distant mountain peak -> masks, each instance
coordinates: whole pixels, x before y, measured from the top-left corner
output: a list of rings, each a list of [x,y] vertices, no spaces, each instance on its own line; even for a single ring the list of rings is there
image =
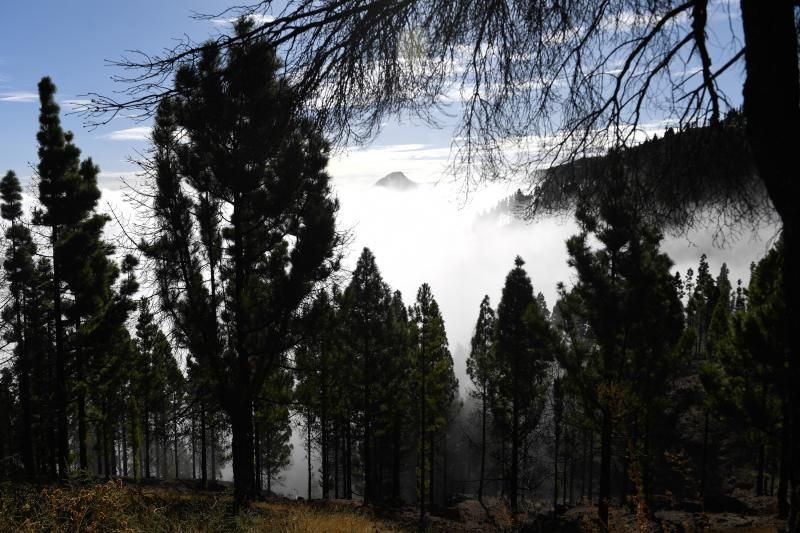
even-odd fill
[[[418,187],[417,183],[411,180],[402,172],[398,171],[394,171],[379,179],[374,185],[379,187],[383,187],[401,191],[409,190]]]

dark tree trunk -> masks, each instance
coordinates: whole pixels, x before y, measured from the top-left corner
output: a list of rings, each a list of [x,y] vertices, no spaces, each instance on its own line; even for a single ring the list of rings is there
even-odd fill
[[[338,500],[340,496],[339,487],[339,459],[341,435],[341,427],[339,423],[335,421],[335,432],[334,441],[333,460],[334,462],[333,469],[334,497]]]
[[[588,455],[588,496],[590,505],[593,505],[594,499],[594,484],[593,486],[594,478],[594,432],[590,428],[589,432]]]
[[[111,478],[110,457],[110,447],[111,441],[108,429],[107,424],[103,431],[103,457],[104,473],[106,478]]]
[[[569,479],[569,500],[571,504],[574,499],[574,493],[575,461],[573,457],[570,457],[569,468],[570,472]],[[575,444],[575,437],[573,431],[571,441],[571,448],[573,448]]]
[[[103,475],[103,432],[99,423],[95,426],[95,449],[97,464],[96,468],[98,477]]]
[[[434,431],[430,431],[429,452],[429,497],[430,509],[433,510],[435,503],[435,458]]]
[[[23,466],[26,478],[31,479],[35,477],[35,469],[33,448],[32,421],[32,413],[28,359],[29,355],[24,345],[24,339],[21,353],[19,355],[19,363],[20,367],[19,378],[20,407],[22,411],[21,446]]]
[[[568,457],[567,447],[568,441],[568,434],[569,433],[565,432],[564,439],[564,452],[562,455],[563,459],[562,476],[562,505],[566,506],[567,500],[567,479]]]
[[[512,513],[516,513],[518,509],[518,479],[520,432],[520,420],[518,407],[517,390],[516,382],[514,385],[514,394],[512,408],[512,424],[511,447],[511,456],[509,493]]]
[[[764,496],[764,489],[765,481],[764,483],[765,461],[765,447],[764,443],[761,443],[758,448],[757,471],[756,494],[758,496]]]
[[[789,487],[791,462],[791,433],[791,412],[788,399],[784,398],[782,402],[782,408],[783,424],[781,436],[780,477],[778,488],[777,501],[779,517],[783,518],[788,517],[789,509],[788,491]]]
[[[364,504],[371,504],[373,493],[372,481],[373,473],[373,468],[371,452],[371,407],[370,403],[371,399],[370,380],[370,355],[367,336],[364,337],[364,351],[363,355],[364,361],[364,393],[363,397],[364,405],[364,472]]]
[[[87,443],[88,437],[87,432],[86,395],[84,362],[80,349],[74,355],[76,368],[79,382],[77,391],[78,417],[78,433],[79,455],[79,462],[80,470],[84,471],[88,471],[88,460]],[[80,320],[76,318],[74,326],[76,333],[80,327]]]
[[[322,498],[325,500],[329,499],[330,486],[329,457],[329,438],[327,410],[327,405],[322,406],[320,423],[321,429],[320,435],[321,441],[321,472],[322,478],[321,482],[322,494]],[[324,389],[325,385],[323,379],[323,397],[327,402],[327,396]]]
[[[238,398],[234,405],[234,410],[230,415],[232,424],[232,449],[234,484],[234,499],[236,508],[241,508],[251,501],[255,494],[253,450],[251,398],[247,389],[247,385],[240,385],[240,390],[236,392]]]
[[[216,446],[217,442],[216,435],[216,425],[212,425],[210,429],[210,433],[211,437],[210,442],[210,456],[211,460],[210,471],[210,479],[212,483],[216,483],[217,468],[216,465]],[[252,454],[252,448],[251,450],[251,456]]]
[[[68,430],[67,407],[68,402],[67,393],[66,356],[64,348],[64,328],[61,307],[61,293],[60,260],[53,258],[53,314],[55,326],[56,390],[57,445],[57,453],[58,475],[60,479],[65,480],[68,473],[69,441]],[[52,227],[51,242],[54,250],[58,241],[58,227]]]
[[[309,502],[312,498],[312,459],[311,455],[312,451],[312,424],[310,411],[308,411],[306,416],[307,434],[306,450],[307,454],[307,499]]]
[[[201,459],[200,463],[201,471],[201,487],[206,489],[207,485],[207,443],[206,412],[204,400],[201,400],[200,405],[200,441]]]
[[[766,2],[755,0],[742,0],[741,5],[745,44],[746,79],[744,87],[744,111],[747,122],[747,132],[758,170],[783,224],[784,263],[783,267],[786,310],[790,331],[800,330],[800,229],[800,183],[796,175],[796,151],[800,143],[800,86],[798,69],[797,40],[793,2],[785,1]],[[791,501],[790,530],[795,532],[799,530],[800,492],[800,427],[800,395],[797,387],[791,387],[789,400],[792,422],[790,482],[792,488]],[[789,335],[789,379],[794,383],[800,382],[800,335]]]
[[[179,456],[178,452],[179,444],[178,419],[177,408],[173,414],[174,418],[173,422],[174,444],[174,457],[175,479],[178,480],[180,472],[179,469]]]
[[[556,422],[554,430],[554,462],[553,466],[554,470],[553,485],[553,497],[554,515],[558,515],[558,508],[557,504],[558,496],[558,469],[559,451],[560,429],[560,425]]]
[[[610,414],[605,411],[603,413],[601,435],[601,456],[600,475],[599,498],[599,505],[598,514],[604,531],[608,531],[608,526],[610,491],[611,465],[612,423]]]
[[[122,454],[123,476],[128,478],[128,454],[127,445],[128,447],[127,438],[126,421],[124,418],[121,423],[121,434],[122,440],[121,444],[122,450]]]
[[[421,365],[421,377],[420,384],[421,388],[420,401],[420,425],[419,432],[420,446],[418,459],[419,469],[419,501],[420,507],[419,524],[420,530],[424,529],[425,521],[425,501],[426,497],[425,488],[425,460],[426,416],[426,366],[424,349],[424,345],[420,355]]]
[[[703,442],[702,451],[702,461],[700,487],[700,496],[702,501],[705,502],[706,497],[707,479],[709,457],[709,442],[709,428],[710,422],[709,409],[706,405],[704,416]]]
[[[346,499],[352,499],[352,440],[350,419],[346,420],[345,433],[344,479],[343,480],[345,496]]]
[[[255,465],[255,475],[256,493],[259,498],[262,494],[263,480],[262,451],[261,442],[261,429],[254,409],[253,417],[254,421],[254,443]]]
[[[393,453],[392,476],[392,501],[395,506],[400,503],[400,473],[401,451],[401,426],[400,415],[395,413],[393,424]]]
[[[191,420],[191,443],[192,465],[192,479],[196,481],[196,445],[195,422],[195,417],[193,412]]]
[[[149,417],[150,419],[149,407],[146,401],[145,403],[145,411],[143,419],[144,423],[145,442],[144,451],[144,478],[148,480],[151,476],[150,453],[151,443],[150,422]]]
[[[486,451],[486,433],[487,401],[487,389],[486,384],[484,382],[482,398],[482,412],[481,445],[481,454],[480,475],[478,493],[478,498],[479,502],[483,503],[483,494],[485,475]]]

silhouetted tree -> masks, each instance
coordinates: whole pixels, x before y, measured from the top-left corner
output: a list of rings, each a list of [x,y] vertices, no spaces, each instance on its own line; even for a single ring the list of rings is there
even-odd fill
[[[3,264],[10,294],[12,300],[3,309],[2,315],[5,322],[12,327],[4,333],[5,340],[14,344],[15,364],[19,392],[20,426],[20,439],[19,446],[22,456],[22,463],[26,477],[33,478],[36,474],[34,450],[33,423],[33,404],[31,386],[31,371],[33,360],[36,354],[30,350],[27,300],[35,274],[34,257],[38,250],[32,239],[30,230],[22,224],[22,190],[15,173],[9,170],[0,183],[0,194],[2,198],[2,218],[11,222],[5,234],[8,244],[6,250],[6,258]]]
[[[497,371],[495,357],[496,318],[487,294],[482,300],[477,321],[471,343],[471,349],[467,364],[467,372],[475,388],[474,394],[481,402],[481,459],[478,498],[482,503],[483,497],[487,441],[486,432],[488,409],[492,399],[493,389],[496,385],[497,379],[496,375]]]
[[[503,407],[499,410],[509,431],[511,442],[511,457],[509,475],[509,495],[512,509],[515,513],[518,508],[518,496],[521,449],[526,438],[537,427],[544,405],[544,394],[549,384],[546,379],[549,360],[553,360],[558,348],[558,338],[535,298],[530,279],[522,268],[524,261],[519,256],[515,260],[515,267],[507,276],[497,314],[496,349],[498,401]]]
[[[40,113],[37,137],[39,162],[36,169],[39,180],[39,200],[44,210],[37,211],[34,222],[50,229],[50,243],[53,254],[53,310],[55,327],[56,413],[57,422],[58,474],[62,479],[67,476],[69,465],[69,424],[67,411],[69,387],[67,369],[67,356],[64,296],[66,288],[72,283],[79,283],[94,254],[82,255],[86,247],[98,249],[97,240],[107,217],[93,213],[100,194],[96,181],[99,170],[90,159],[80,161],[80,150],[72,143],[73,133],[61,130],[59,108],[55,101],[56,86],[47,76],[39,82]],[[81,470],[88,468],[84,434],[82,430],[79,438]],[[83,364],[80,354],[76,359],[80,380]],[[79,390],[79,411],[85,404],[85,399]],[[84,422],[85,410],[79,413],[79,422]],[[81,292],[76,289],[76,300]]]
[[[253,399],[270,372],[274,372],[295,340],[291,328],[293,317],[315,283],[324,279],[335,266],[334,249],[337,239],[333,225],[337,204],[331,197],[325,168],[328,146],[308,121],[290,112],[291,88],[276,76],[279,65],[269,44],[261,38],[245,43],[223,56],[212,48],[199,64],[184,67],[175,79],[180,96],[162,103],[153,137],[155,154],[151,164],[158,190],[154,209],[163,237],[148,248],[162,269],[161,300],[171,312],[190,352],[213,382],[216,397],[230,418],[236,502],[241,505],[255,495]],[[204,228],[203,209],[186,210],[191,206],[216,205],[230,214],[221,228],[219,279],[226,289],[215,294],[207,267],[201,266],[198,239],[208,234],[207,242],[214,242],[216,232]],[[224,300],[226,332],[217,329],[218,306]],[[246,33],[252,27],[246,21],[237,25],[237,33]],[[220,143],[221,138],[233,139],[231,143]]]

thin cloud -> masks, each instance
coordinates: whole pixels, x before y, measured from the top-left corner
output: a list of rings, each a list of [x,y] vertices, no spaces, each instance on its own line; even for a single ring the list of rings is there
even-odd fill
[[[146,126],[138,126],[140,127],[135,127],[117,130],[111,132],[104,137],[114,141],[140,141],[147,140],[150,134],[151,128]]]
[[[38,101],[38,94],[33,92],[27,91],[13,91],[7,92],[0,93],[0,101],[5,102],[30,103]]]
[[[259,25],[271,22],[275,19],[273,16],[258,14],[254,14],[247,17],[253,20],[256,25]],[[213,19],[211,21],[214,26],[221,27],[226,27],[234,24],[238,19],[237,17],[233,17],[229,18],[225,18]]]

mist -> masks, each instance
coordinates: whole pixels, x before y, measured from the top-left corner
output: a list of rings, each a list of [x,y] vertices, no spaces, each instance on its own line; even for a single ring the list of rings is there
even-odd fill
[[[544,295],[550,309],[555,304],[558,283],[572,284],[574,274],[568,265],[565,241],[580,230],[571,215],[526,221],[506,215],[494,216],[488,212],[524,184],[511,181],[486,184],[468,194],[464,194],[462,182],[447,173],[446,152],[421,145],[399,145],[358,151],[333,159],[330,166],[334,191],[340,202],[338,228],[349,233],[350,240],[344,251],[341,278],[346,284],[363,247],[369,247],[374,254],[384,280],[394,290],[401,290],[406,306],[414,304],[417,290],[422,283],[429,283],[443,314],[461,397],[466,398],[471,387],[466,371],[466,361],[481,299],[488,294],[494,307],[499,302],[506,275],[512,269],[517,255],[523,258],[535,291]],[[777,233],[776,227],[765,227],[757,231],[740,230],[723,243],[714,233],[715,226],[711,224],[680,235],[666,236],[661,248],[671,257],[682,278],[689,267],[696,271],[701,254],[707,254],[712,273],[715,277],[724,261],[728,266],[732,283],[739,279],[747,286],[751,261],[756,261],[768,251]],[[290,496],[305,496],[307,491],[307,468],[303,433],[295,426],[292,438],[292,464],[284,474],[284,489],[277,492]],[[419,185],[413,189],[401,190],[374,186],[380,178],[397,170]],[[318,458],[312,457],[314,464],[314,490],[318,491],[317,480]]]

